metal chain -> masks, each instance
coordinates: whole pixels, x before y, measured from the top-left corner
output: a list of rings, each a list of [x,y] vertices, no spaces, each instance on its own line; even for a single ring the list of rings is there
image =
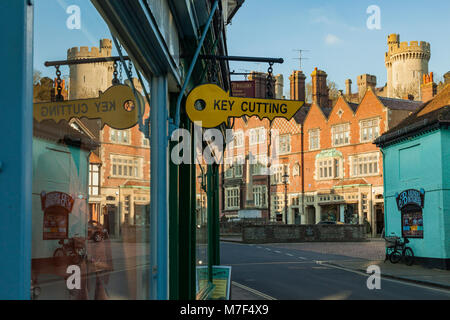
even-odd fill
[[[269,65],[267,79],[267,98],[271,98],[270,99],[274,97],[273,90],[272,82],[273,80],[273,62],[270,62]]]
[[[62,95],[62,84],[60,66],[58,65],[54,67],[56,68],[56,75],[57,76],[56,80],[57,86],[57,93],[56,98],[55,96],[56,101],[64,101],[64,97]]]
[[[122,71],[123,67],[122,63],[120,61],[119,75],[119,79],[120,83],[123,83]]]
[[[120,81],[117,76],[118,76],[118,72],[117,69],[118,65],[116,61],[115,61],[113,65],[114,66],[113,77],[112,84],[113,86],[121,84],[120,83]]]

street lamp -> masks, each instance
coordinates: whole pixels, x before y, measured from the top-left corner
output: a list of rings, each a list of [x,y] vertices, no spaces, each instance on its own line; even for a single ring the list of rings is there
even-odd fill
[[[287,186],[289,178],[289,173],[288,175],[287,170],[285,170],[285,172],[283,176],[282,175],[283,182],[285,186],[285,223],[287,223],[287,219],[288,201],[287,190]]]

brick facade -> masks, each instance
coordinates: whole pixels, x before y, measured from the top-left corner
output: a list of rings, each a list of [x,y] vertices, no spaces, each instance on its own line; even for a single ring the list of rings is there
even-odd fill
[[[290,121],[278,118],[271,123],[267,120],[260,120],[256,117],[235,119],[233,130],[239,145],[228,148],[225,155],[225,163],[222,167],[222,188],[224,196],[221,208],[221,214],[230,217],[237,216],[243,210],[260,210],[263,218],[290,224],[314,224],[322,220],[330,220],[346,223],[363,224],[366,217],[371,224],[374,235],[381,232],[384,222],[382,155],[377,147],[373,144],[373,140],[419,107],[420,103],[412,101],[379,97],[372,86],[367,87],[359,105],[348,101],[341,95],[332,107],[326,103],[328,90],[322,86],[326,79],[326,73],[316,69],[311,76],[316,79],[317,86],[313,86],[313,104],[304,106]],[[275,160],[270,161],[271,175],[263,174],[252,175],[252,167],[249,162],[252,155],[273,155],[275,145],[285,150]],[[299,74],[297,70],[290,78],[293,97],[305,96],[297,90],[304,87],[302,83],[298,84]],[[230,202],[227,193],[234,188],[239,190],[239,206],[229,206]],[[261,127],[259,151],[251,143],[252,131]],[[266,200],[261,202],[255,186],[266,186],[269,191],[265,196]],[[273,131],[271,149],[269,145],[270,127]],[[282,176],[288,173],[288,182],[284,183]],[[242,168],[238,168],[239,158],[242,162]],[[235,176],[236,169],[241,175]],[[275,129],[280,139],[276,139]],[[235,166],[229,166],[234,160]],[[285,199],[287,195],[287,209]]]

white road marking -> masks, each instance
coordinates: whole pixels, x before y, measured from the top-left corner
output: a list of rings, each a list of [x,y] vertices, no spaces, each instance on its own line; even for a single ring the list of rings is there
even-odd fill
[[[275,298],[270,296],[256,290],[248,287],[246,286],[233,281],[232,280],[232,284],[240,288],[250,292],[263,298],[267,300],[278,300]]]
[[[292,257],[294,255],[287,253],[286,254],[287,256],[291,256]]]
[[[278,253],[282,253],[279,251],[274,251],[274,252]]]
[[[298,257],[298,258],[303,260],[307,260],[307,258],[303,257]]]

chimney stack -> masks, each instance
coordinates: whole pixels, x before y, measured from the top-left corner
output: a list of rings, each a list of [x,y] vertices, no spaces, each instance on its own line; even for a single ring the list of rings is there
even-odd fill
[[[421,87],[421,97],[423,102],[427,102],[432,99],[433,99],[436,94],[437,94],[437,86],[434,82],[434,77],[433,72],[428,73],[430,74],[424,74],[423,77],[423,81]]]
[[[293,100],[301,101],[305,101],[305,81],[306,77],[303,73],[302,71],[293,71],[293,72],[289,78],[290,82],[290,99]]]
[[[324,71],[320,70],[316,67],[311,75],[312,79],[312,99],[313,103],[317,104],[319,107],[324,108],[329,106],[329,91],[327,85],[327,75]]]
[[[345,95],[347,96],[351,96],[352,92],[352,88],[351,87],[352,83],[351,79],[347,79],[345,82],[346,87],[346,91]]]

